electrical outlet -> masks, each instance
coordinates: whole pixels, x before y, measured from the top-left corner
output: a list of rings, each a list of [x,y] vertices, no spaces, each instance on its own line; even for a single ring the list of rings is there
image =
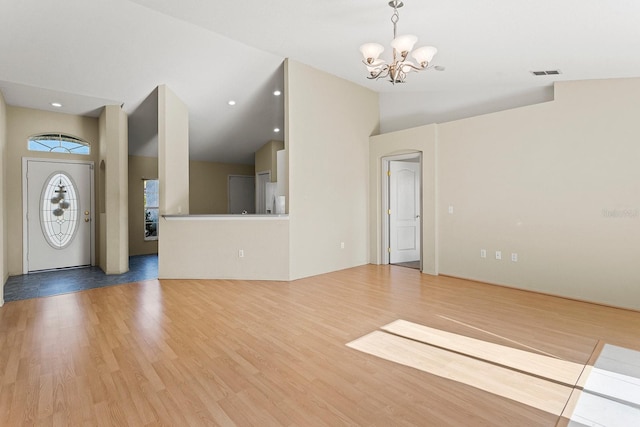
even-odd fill
[[[454,213],[454,209],[453,205],[449,205],[448,208],[448,212],[449,214],[453,214]]]
[[[340,244],[341,249],[344,249],[345,248],[345,244],[346,243],[342,242]]]
[[[496,251],[495,254],[495,259],[497,260],[501,260],[502,258],[502,256],[501,251]]]
[[[481,258],[485,258],[487,257],[487,253],[486,249],[482,249],[481,248],[480,253]]]
[[[238,252],[238,257],[240,258],[244,257],[244,250],[240,249]]]
[[[511,261],[513,262],[517,262],[518,260],[518,254],[516,253],[511,253]]]

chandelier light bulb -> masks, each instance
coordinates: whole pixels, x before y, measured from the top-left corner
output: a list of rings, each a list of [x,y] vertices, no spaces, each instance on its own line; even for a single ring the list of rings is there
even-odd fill
[[[419,48],[412,52],[412,57],[424,68],[426,64],[430,63],[434,56],[438,52],[436,48],[432,46],[424,46]]]
[[[367,43],[360,46],[360,50],[367,64],[371,65],[376,60],[377,60],[380,55],[384,50],[384,48],[382,45],[375,43]]]
[[[412,50],[417,41],[417,37],[413,35],[402,35],[404,36],[399,36],[392,40],[391,45],[394,49],[404,57],[406,57],[408,53]]]

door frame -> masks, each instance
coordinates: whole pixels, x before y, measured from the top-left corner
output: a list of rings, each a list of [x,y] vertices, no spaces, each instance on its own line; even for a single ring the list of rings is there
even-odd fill
[[[255,176],[256,181],[255,188],[255,194],[256,202],[255,209],[257,215],[259,210],[259,208],[261,202],[264,209],[265,207],[265,212],[262,213],[266,215],[266,182],[262,186],[263,182],[260,179],[261,176],[267,176],[268,180],[267,182],[271,182],[271,170],[265,170],[267,171],[257,172]],[[260,200],[261,195],[264,195],[264,200]]]
[[[423,220],[423,178],[422,174],[423,164],[422,152],[415,152],[405,154],[385,156],[381,158],[381,177],[382,181],[381,186],[381,206],[380,206],[382,218],[381,225],[381,256],[382,264],[390,264],[389,246],[390,244],[390,231],[388,211],[390,208],[390,189],[388,172],[389,170],[389,163],[392,161],[400,161],[412,159],[418,159],[420,176],[419,180],[420,184],[419,194],[420,228],[420,272],[423,268],[423,232],[424,227]]]
[[[28,222],[27,213],[28,209],[27,184],[27,166],[29,161],[33,161],[47,163],[60,163],[83,164],[88,165],[90,169],[90,180],[89,187],[91,191],[90,198],[91,215],[90,236],[91,241],[90,246],[90,252],[91,266],[95,266],[95,248],[96,244],[95,237],[95,224],[97,216],[95,213],[95,198],[94,163],[93,161],[57,159],[29,157],[22,157],[22,206],[23,242],[23,274],[29,274],[28,257],[29,244],[28,239]]]

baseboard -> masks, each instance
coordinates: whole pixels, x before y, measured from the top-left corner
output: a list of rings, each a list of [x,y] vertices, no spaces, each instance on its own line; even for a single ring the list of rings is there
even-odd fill
[[[542,291],[518,287],[514,285],[509,285],[482,281],[482,280],[447,274],[440,274],[440,276],[448,277],[470,281],[483,284],[511,289],[520,291],[527,292],[570,300],[583,303],[587,303],[615,309],[626,310],[638,313],[640,313],[640,309],[630,307],[618,306],[612,304],[574,297]]]

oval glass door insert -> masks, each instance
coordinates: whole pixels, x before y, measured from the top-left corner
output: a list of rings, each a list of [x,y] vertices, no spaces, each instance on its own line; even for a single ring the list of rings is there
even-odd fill
[[[73,240],[77,232],[79,222],[78,220],[79,212],[76,187],[71,177],[61,170],[54,173],[47,179],[43,188],[40,206],[40,217],[42,229],[46,241],[55,249],[63,249],[69,245]]]

